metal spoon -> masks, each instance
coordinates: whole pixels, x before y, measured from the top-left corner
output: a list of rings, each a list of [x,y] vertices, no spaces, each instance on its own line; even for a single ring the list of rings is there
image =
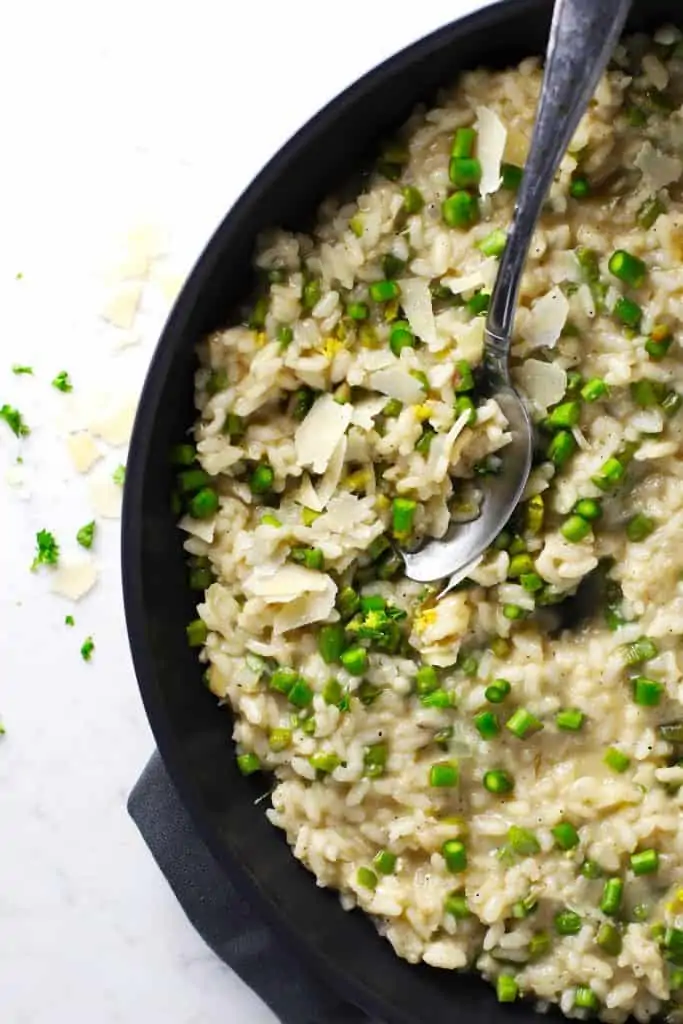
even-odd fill
[[[553,177],[616,45],[631,5],[631,0],[556,0],[546,55],[545,69],[531,144],[505,248],[492,294],[486,323],[484,351],[485,390],[498,403],[509,424],[511,442],[502,450],[503,473],[485,478],[483,503],[478,518],[451,528],[444,540],[431,540],[414,553],[402,552],[407,577],[422,583],[451,577],[442,594],[460,582],[509,519],[522,495],[531,467],[533,444],[533,425],[523,400],[514,389],[510,378],[509,361],[512,329],[520,281],[533,232]]]

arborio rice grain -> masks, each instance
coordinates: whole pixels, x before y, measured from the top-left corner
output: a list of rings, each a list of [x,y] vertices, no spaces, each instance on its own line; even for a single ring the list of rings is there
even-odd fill
[[[187,493],[183,527],[195,586],[206,591],[189,637],[203,648],[211,690],[231,707],[241,770],[271,770],[277,779],[268,815],[321,884],[339,889],[344,906],[364,908],[401,957],[443,969],[476,968],[497,985],[501,1001],[527,995],[580,1017],[597,1011],[605,1021],[646,1020],[663,1007],[680,1020],[683,956],[682,716],[683,550],[682,359],[683,256],[683,47],[675,30],[665,29],[652,41],[637,37],[619,50],[561,165],[533,242],[521,288],[514,343],[514,371],[539,423],[537,463],[519,511],[463,587],[437,602],[434,591],[404,579],[393,545],[444,535],[450,521],[475,515],[486,474],[505,468],[506,424],[498,406],[478,391],[485,310],[526,153],[540,80],[539,61],[526,59],[516,70],[469,72],[428,111],[418,110],[381,158],[356,201],[326,201],[312,236],[272,233],[256,255],[262,287],[242,322],[206,339],[197,376],[196,458],[212,480],[181,475]],[[590,619],[562,631],[570,597],[588,573],[603,587]],[[177,461],[191,463],[195,453],[184,446]]]

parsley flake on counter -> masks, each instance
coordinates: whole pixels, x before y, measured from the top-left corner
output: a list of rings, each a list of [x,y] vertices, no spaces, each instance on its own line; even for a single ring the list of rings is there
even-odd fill
[[[67,393],[73,391],[73,386],[67,371],[60,371],[52,381],[52,386],[58,390]]]
[[[12,367],[12,373],[16,375],[33,375],[34,372],[32,367],[18,364],[14,364]]]
[[[48,565],[53,566],[57,564],[59,559],[59,547],[53,534],[46,530],[40,530],[36,535],[36,554],[31,566],[31,571],[35,571],[41,565]]]
[[[65,616],[65,625],[72,627],[75,626],[75,621],[73,616],[69,614]]]
[[[125,465],[122,464],[117,467],[112,475],[112,479],[114,483],[120,486],[123,486],[125,481],[126,469]]]
[[[5,404],[0,407],[0,419],[4,420],[17,437],[24,437],[30,434],[30,429],[24,421],[21,413],[17,409]]]
[[[92,547],[96,525],[95,521],[93,520],[78,530],[76,537],[78,544],[84,548],[89,549]]]
[[[88,636],[83,643],[80,650],[82,659],[87,662],[91,660],[92,654],[95,648],[95,645],[92,636]]]
[[[0,736],[2,736],[6,734],[6,729],[1,720],[0,722]]]

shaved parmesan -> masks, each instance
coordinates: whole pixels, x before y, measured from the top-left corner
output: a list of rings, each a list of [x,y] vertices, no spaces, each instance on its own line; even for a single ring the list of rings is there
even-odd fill
[[[393,364],[396,359],[391,352],[388,348],[370,349],[362,350],[360,356],[359,361],[364,368],[369,372],[385,368]]]
[[[375,372],[370,375],[370,385],[372,389],[406,404],[412,404],[419,403],[424,396],[424,391],[420,382],[399,364],[398,360],[394,360],[395,365]]]
[[[321,507],[315,511],[321,511],[325,508],[337,489],[344,467],[348,444],[347,438],[343,436],[336,447],[325,472],[318,485],[317,495]]]
[[[444,479],[448,470],[455,442],[467,425],[469,418],[469,411],[465,410],[455,422],[446,435],[437,435],[430,446],[427,464],[428,474],[430,478],[440,482]]]
[[[638,409],[630,418],[631,425],[640,433],[648,435],[655,435],[661,433],[664,428],[664,418],[662,412],[656,408]]]
[[[239,448],[229,445],[223,445],[216,450],[214,438],[209,438],[199,443],[197,448],[202,466],[210,475],[214,476],[226,471],[244,457],[244,452]]]
[[[149,267],[149,260],[145,255],[136,252],[130,251],[115,265],[110,269],[105,272],[104,277],[105,282],[117,285],[124,281],[135,279],[143,279],[147,274]]]
[[[505,161],[519,167],[523,167],[527,159],[530,143],[530,139],[521,131],[514,128],[508,130],[504,154]]]
[[[102,317],[112,325],[128,331],[133,325],[139,306],[142,294],[142,285],[137,282],[124,282],[111,290],[102,309]]]
[[[468,323],[459,323],[453,332],[457,345],[457,356],[475,364],[481,361],[484,348],[484,335],[485,321],[483,317],[476,317]]]
[[[315,488],[312,483],[308,473],[304,473],[298,490],[294,496],[295,501],[301,505],[312,509],[317,512],[322,511],[322,504]]]
[[[497,276],[499,263],[497,257],[489,257],[480,265],[480,271],[483,281],[483,287],[488,290],[491,290],[495,282]]]
[[[361,499],[351,493],[345,492],[332,498],[329,503],[329,507],[325,514],[316,521],[315,525],[316,529],[334,532],[343,532],[357,526],[370,518],[369,513],[369,503],[367,499]]]
[[[178,524],[179,528],[191,535],[209,544],[213,542],[216,525],[215,518],[207,519],[196,519],[186,515],[181,518]]]
[[[180,292],[184,282],[184,278],[182,275],[165,271],[153,274],[150,279],[157,285],[164,299],[170,304],[174,302]]]
[[[538,299],[531,309],[522,330],[522,335],[531,347],[554,347],[558,340],[566,322],[569,310],[569,303],[560,288],[553,288],[550,292]]]
[[[337,590],[336,585],[329,576],[323,576],[326,583],[325,589],[319,592],[306,594],[289,602],[274,616],[273,629],[276,635],[316,622],[322,621],[328,618],[333,609]]]
[[[95,514],[103,518],[119,519],[121,514],[122,498],[122,488],[115,484],[109,475],[100,474],[91,480],[89,489],[91,503]]]
[[[661,91],[665,90],[669,82],[669,75],[666,67],[660,61],[655,54],[649,53],[643,56],[642,61],[642,70],[656,89]]]
[[[327,591],[330,579],[326,574],[308,569],[302,566],[287,564],[269,572],[262,569],[256,569],[244,582],[244,592],[250,596],[259,597],[267,603],[286,603],[307,593],[319,593]]]
[[[150,260],[156,259],[165,254],[168,248],[168,232],[162,225],[153,223],[142,223],[131,230],[127,237],[127,241],[131,252],[135,252]]]
[[[103,453],[87,430],[69,436],[66,442],[67,450],[77,472],[82,474],[87,473],[98,460],[102,457]]]
[[[530,400],[540,411],[545,412],[548,407],[559,402],[565,394],[566,388],[566,372],[556,364],[529,358],[514,372],[515,380]]]
[[[496,276],[498,263],[495,257],[485,259],[474,271],[466,275],[444,277],[441,283],[450,289],[453,294],[457,295],[484,287],[491,288]]]
[[[478,107],[477,112],[477,121],[475,126],[478,132],[477,153],[481,166],[481,177],[479,189],[481,195],[486,196],[498,190],[501,182],[501,174],[500,169],[506,143],[507,131],[501,120],[494,111],[486,107]]]
[[[481,267],[471,273],[457,277],[451,276],[442,278],[442,284],[449,288],[453,294],[458,295],[477,289],[483,286],[483,279]]]
[[[430,387],[437,390],[443,387],[450,382],[453,375],[453,367],[446,362],[430,367],[429,376]]]
[[[98,572],[94,562],[90,559],[80,559],[71,563],[62,561],[57,568],[52,576],[51,583],[51,591],[72,601],[78,601],[92,589],[98,579]]]
[[[127,399],[124,404],[117,408],[107,411],[102,415],[96,415],[89,425],[92,433],[101,438],[108,444],[115,447],[126,444],[130,437],[137,407],[137,399]]]
[[[329,393],[318,398],[305,418],[296,431],[294,440],[297,459],[300,465],[312,468],[315,473],[324,473],[339,442],[344,435],[351,419],[352,407],[348,404],[339,404]]]
[[[657,190],[678,181],[683,173],[683,163],[678,157],[670,157],[662,153],[653,147],[650,142],[645,142],[634,161],[653,190]]]
[[[398,282],[401,290],[401,304],[411,328],[415,335],[432,348],[437,342],[436,326],[433,311],[431,294],[426,279],[416,278],[402,279]]]
[[[113,269],[106,275],[106,279],[115,282],[133,279],[142,279],[147,277],[152,262],[164,254],[167,248],[167,237],[164,229],[155,225],[142,225],[130,231],[125,240],[125,255]]]
[[[386,404],[386,397],[382,397],[370,398],[362,401],[353,407],[351,419],[351,423],[360,427],[365,430],[372,430],[374,423],[374,418],[382,411]]]

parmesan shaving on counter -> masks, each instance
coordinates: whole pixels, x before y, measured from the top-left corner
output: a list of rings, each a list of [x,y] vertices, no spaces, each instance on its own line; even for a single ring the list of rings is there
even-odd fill
[[[137,407],[137,400],[128,397],[120,406],[105,411],[104,415],[96,415],[89,424],[90,429],[95,436],[99,437],[112,447],[118,447],[127,443],[130,437]]]
[[[183,275],[169,271],[152,269],[148,280],[157,287],[168,304],[172,304],[179,294],[185,279]]]
[[[70,435],[66,442],[67,450],[76,471],[81,474],[87,473],[98,460],[103,457],[103,453],[88,432],[84,431]]]
[[[107,475],[100,474],[90,481],[89,493],[92,506],[95,514],[103,518],[117,519],[121,516],[122,498],[122,488],[118,485]]]
[[[123,241],[124,255],[111,269],[106,275],[106,279],[114,283],[136,279],[143,279],[147,277],[153,262],[166,253],[168,246],[167,232],[160,225],[144,224],[130,231]]]
[[[90,559],[80,559],[70,562],[63,559],[55,570],[52,576],[50,589],[54,593],[73,601],[78,601],[88,593],[94,586],[98,578],[98,571],[94,562]]]
[[[124,282],[111,289],[102,308],[102,317],[111,324],[127,331],[133,326],[138,310],[142,295],[143,287],[139,282]]]

